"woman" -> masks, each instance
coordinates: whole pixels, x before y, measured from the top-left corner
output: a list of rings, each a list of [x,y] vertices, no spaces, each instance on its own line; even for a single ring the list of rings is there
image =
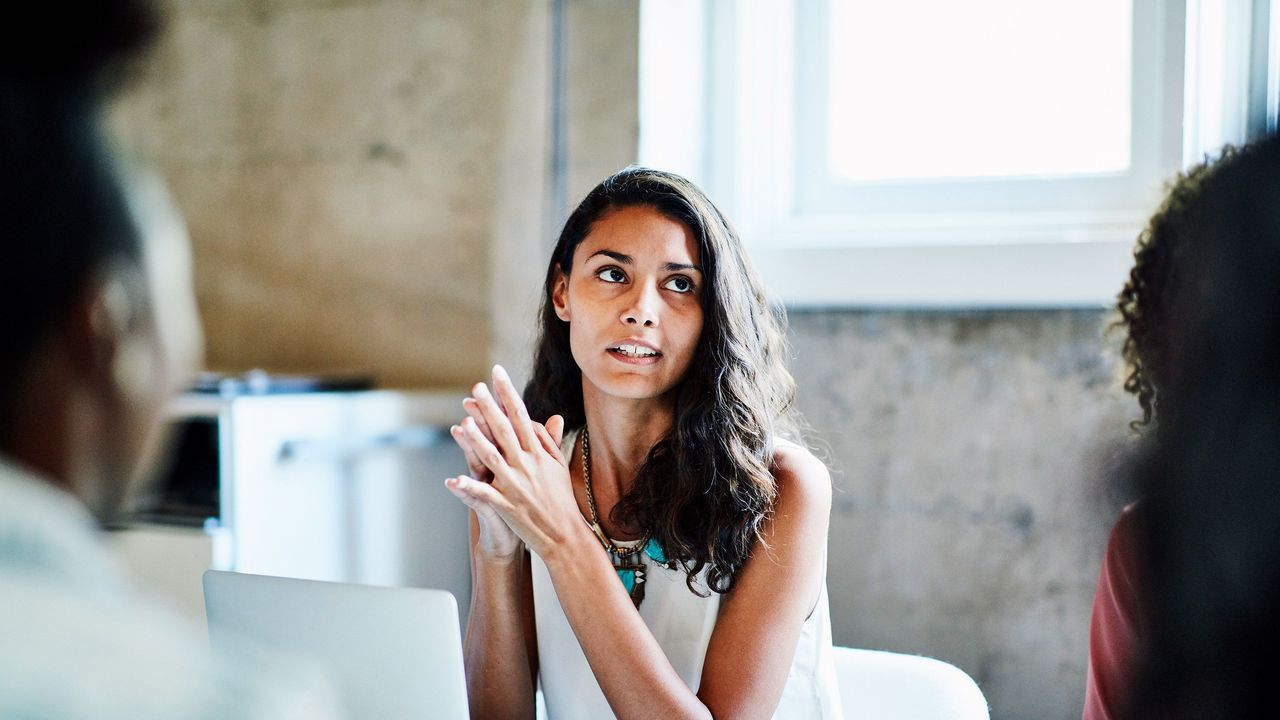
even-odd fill
[[[1238,163],[1239,151],[1229,145],[1217,160],[1200,163],[1178,176],[1169,184],[1164,199],[1137,240],[1129,278],[1117,299],[1115,328],[1123,329],[1124,389],[1136,398],[1143,417],[1130,423],[1133,430],[1154,437],[1157,426],[1169,424],[1176,410],[1165,394],[1169,388],[1170,362],[1176,346],[1171,337],[1180,329],[1176,308],[1196,270],[1185,258],[1204,240],[1195,232],[1193,220],[1201,210],[1203,190],[1222,168]],[[1146,503],[1136,502],[1124,508],[1111,531],[1100,570],[1091,616],[1089,661],[1082,720],[1107,720],[1124,717],[1133,692],[1142,642],[1149,632],[1142,567],[1143,543],[1149,510]]]
[[[1189,271],[1171,309],[1170,351],[1161,391],[1159,441],[1135,473],[1150,505],[1144,538],[1148,622],[1133,716],[1169,718],[1276,718],[1275,677],[1280,668],[1280,470],[1280,137],[1272,136],[1245,147],[1207,180],[1185,226],[1196,239],[1178,260]]]
[[[1252,668],[1274,670],[1274,664],[1256,663],[1241,638],[1276,629],[1259,619],[1280,610],[1280,599],[1267,574],[1255,571],[1279,557],[1273,523],[1280,506],[1263,498],[1272,489],[1256,475],[1274,474],[1280,467],[1261,457],[1260,447],[1280,447],[1275,407],[1276,340],[1278,243],[1276,207],[1280,207],[1280,143],[1274,138],[1239,148],[1227,148],[1219,159],[1194,167],[1175,181],[1138,243],[1130,279],[1119,298],[1120,325],[1125,328],[1126,389],[1137,397],[1144,416],[1133,427],[1153,429],[1134,473],[1142,500],[1125,509],[1111,533],[1093,606],[1084,720],[1130,717],[1245,717],[1242,699],[1264,684],[1250,685]]]
[[[464,644],[471,705],[475,717],[532,717],[539,678],[551,718],[841,717],[832,663],[825,574],[831,487],[826,467],[802,447],[779,436],[795,430],[789,416],[795,385],[784,367],[783,321],[766,304],[764,292],[732,227],[700,190],[677,175],[630,167],[595,187],[566,222],[548,268],[535,370],[522,400],[503,369],[495,368],[492,389],[479,383],[464,405],[468,416],[452,433],[467,455],[471,477],[449,478],[447,487],[472,510],[473,601]]]

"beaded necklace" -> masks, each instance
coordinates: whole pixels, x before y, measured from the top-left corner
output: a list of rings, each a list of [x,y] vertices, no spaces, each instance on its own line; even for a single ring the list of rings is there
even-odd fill
[[[667,565],[665,554],[659,544],[647,531],[633,547],[619,547],[608,538],[599,522],[597,509],[592,488],[589,455],[589,434],[585,425],[582,432],[582,463],[585,493],[590,516],[587,522],[609,556],[611,562],[637,609],[644,598],[644,587],[646,579],[646,568],[639,555],[642,551],[657,563]]]

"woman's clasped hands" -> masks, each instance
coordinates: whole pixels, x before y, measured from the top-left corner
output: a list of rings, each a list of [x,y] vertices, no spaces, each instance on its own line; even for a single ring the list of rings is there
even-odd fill
[[[494,366],[492,391],[483,383],[477,383],[463,404],[468,417],[451,428],[451,435],[465,453],[470,475],[447,478],[446,487],[475,512],[479,523],[478,550],[493,559],[510,560],[517,556],[521,543],[544,558],[564,544],[583,523],[571,485],[568,464],[559,447],[563,433],[563,418],[555,414],[544,424],[531,419],[525,405],[506,371],[500,366]]]

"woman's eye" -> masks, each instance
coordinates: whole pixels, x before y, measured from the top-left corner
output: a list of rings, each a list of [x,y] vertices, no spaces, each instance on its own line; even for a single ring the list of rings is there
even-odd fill
[[[624,282],[626,278],[625,274],[619,269],[615,267],[606,267],[597,272],[597,277],[606,282],[613,283],[617,283]]]
[[[693,283],[689,278],[682,276],[677,276],[668,281],[665,285],[667,288],[680,293],[687,293],[692,291],[694,287]]]

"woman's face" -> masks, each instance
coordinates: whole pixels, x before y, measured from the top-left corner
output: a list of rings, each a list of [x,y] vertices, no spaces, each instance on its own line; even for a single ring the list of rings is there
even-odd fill
[[[583,382],[610,396],[632,399],[659,398],[671,392],[683,378],[693,358],[703,325],[702,297],[704,281],[697,244],[689,229],[648,206],[633,206],[607,212],[596,221],[586,237],[575,250],[570,275],[556,278],[552,298],[556,314],[570,325],[570,349],[583,374]]]

